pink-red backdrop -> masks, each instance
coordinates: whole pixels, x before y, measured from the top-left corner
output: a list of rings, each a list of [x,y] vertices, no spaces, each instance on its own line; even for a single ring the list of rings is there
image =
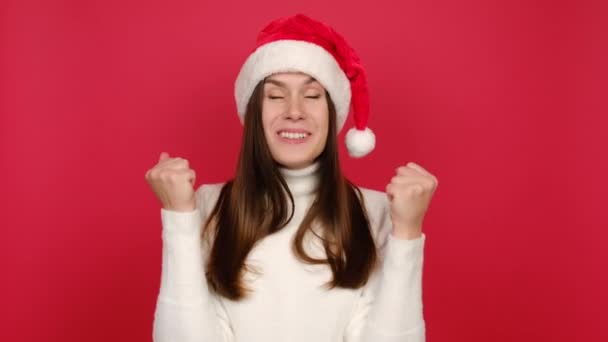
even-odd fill
[[[441,181],[424,223],[427,236],[423,293],[428,342],[513,341],[607,341],[605,306],[607,302],[607,221],[604,207],[607,199],[606,118],[606,39],[604,7],[598,2],[447,0],[332,2],[313,0],[298,4],[282,1],[60,1],[10,0],[0,4],[0,126],[2,305],[0,341],[150,341],[154,308],[159,285],[161,248],[160,207],[144,180],[145,171],[156,163],[161,150],[188,159],[198,175],[197,184],[227,180],[234,170],[241,132],[232,95],[234,79],[260,28],[275,17],[301,12],[328,22],[345,35],[359,53],[368,71],[372,111],[370,125],[378,136],[377,150],[365,160],[342,159],[346,174],[360,185],[382,190],[398,165],[414,160],[435,174]]]

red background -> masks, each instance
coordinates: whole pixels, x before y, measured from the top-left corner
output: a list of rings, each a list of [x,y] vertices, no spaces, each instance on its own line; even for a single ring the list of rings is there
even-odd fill
[[[260,28],[272,18],[302,12],[331,24],[355,47],[368,71],[372,111],[369,125],[378,135],[377,150],[361,161],[343,157],[345,173],[360,185],[383,190],[398,165],[414,160],[437,176],[440,184],[425,219],[426,244],[423,294],[428,341],[607,341],[606,312],[608,219],[603,207],[607,200],[606,111],[606,15],[599,1],[379,1],[365,3],[312,1],[300,6],[283,1],[240,2],[170,1],[51,1],[13,0],[0,4],[0,145],[2,252],[2,341],[150,341],[154,308],[160,280],[161,248],[160,207],[144,179],[145,172],[156,163],[161,150],[188,159],[197,173],[197,184],[225,180],[233,174],[241,133],[233,97],[233,82]]]

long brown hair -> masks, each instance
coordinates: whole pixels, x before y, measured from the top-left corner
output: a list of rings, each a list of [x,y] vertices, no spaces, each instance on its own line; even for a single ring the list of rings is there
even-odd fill
[[[213,235],[213,241],[206,267],[206,279],[212,290],[225,297],[234,300],[243,299],[249,290],[243,283],[244,272],[251,270],[245,262],[247,255],[258,241],[286,226],[294,216],[294,199],[273,158],[266,141],[261,118],[264,80],[256,86],[247,107],[244,121],[244,133],[235,177],[222,187],[218,199],[205,224],[203,238]],[[375,265],[377,259],[375,246],[360,190],[343,175],[339,163],[336,126],[336,111],[332,100],[326,91],[329,111],[329,125],[327,141],[324,149],[317,159],[319,163],[319,180],[315,198],[298,229],[293,241],[292,250],[301,261],[311,264],[328,264],[333,274],[333,279],[325,285],[329,288],[339,287],[355,289],[365,285]],[[310,232],[321,240],[327,258],[318,259],[308,255],[303,248],[306,232]],[[323,228],[323,234],[319,234],[312,229],[314,223]]]

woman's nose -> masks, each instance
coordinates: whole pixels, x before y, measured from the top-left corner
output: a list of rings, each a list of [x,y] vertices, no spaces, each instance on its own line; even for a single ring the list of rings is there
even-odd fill
[[[301,102],[298,98],[294,98],[289,101],[289,102],[286,114],[286,118],[294,120],[298,120],[304,117],[304,112],[302,108],[301,107]]]

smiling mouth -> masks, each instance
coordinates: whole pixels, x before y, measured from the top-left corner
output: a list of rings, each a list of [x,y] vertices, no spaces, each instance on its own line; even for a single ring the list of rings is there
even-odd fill
[[[303,140],[307,138],[307,137],[311,135],[309,132],[301,131],[293,132],[295,131],[279,131],[278,134],[280,137],[285,139],[297,141],[298,140]]]

